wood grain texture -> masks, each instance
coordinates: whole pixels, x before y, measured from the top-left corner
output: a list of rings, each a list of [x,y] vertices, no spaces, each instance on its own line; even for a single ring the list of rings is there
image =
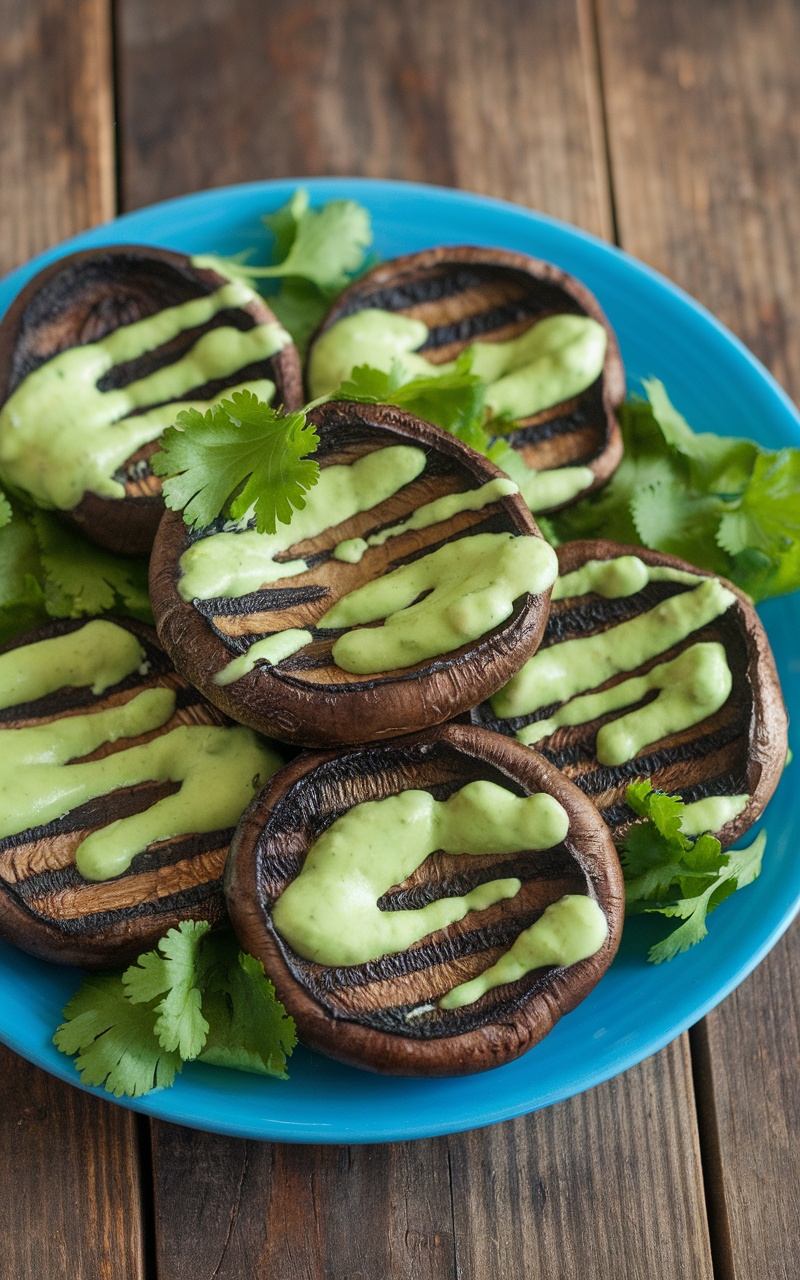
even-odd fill
[[[31,1278],[84,1277],[99,1280],[139,1280],[143,1277],[142,1206],[140,1200],[135,1116],[52,1078],[0,1046],[0,1134],[5,1157],[0,1164],[0,1197],[3,1207],[0,1229],[0,1274],[18,1280]]]
[[[466,1278],[509,1277],[515,1280],[607,1280],[615,1276],[630,1280],[709,1280],[713,1273],[706,1229],[697,1133],[693,1113],[684,1104],[691,1067],[685,1036],[654,1058],[587,1093],[531,1117],[449,1139],[458,1275]]]
[[[797,197],[800,166],[800,65],[795,54],[800,44],[800,6],[793,0],[660,0],[598,0],[603,79],[606,88],[610,154],[620,240],[623,247],[660,269],[705,303],[755,351],[792,395],[800,397],[800,209]]]
[[[71,0],[67,6],[58,0],[4,0],[0,8],[0,150],[3,183],[0,187],[0,273],[4,273],[34,254],[88,226],[114,216],[113,110],[111,84],[110,14],[109,0]]]
[[[447,1147],[444,1139],[387,1146],[333,1147],[262,1144],[203,1134],[174,1126],[155,1124],[153,1148],[157,1213],[156,1236],[159,1280],[238,1280],[255,1275],[287,1280],[453,1280],[456,1273]]]
[[[703,5],[681,0],[646,5],[642,0],[600,0],[600,30],[617,214],[623,246],[679,281],[746,340],[792,395],[800,396],[800,209],[797,199],[800,158],[800,68],[795,54],[800,40],[800,6],[787,0],[715,0]],[[800,1111],[798,1107],[800,1018],[796,993],[800,976],[800,935],[796,927],[748,981],[711,1016],[695,1038],[715,1256],[723,1280],[750,1280],[797,1275]]]
[[[379,6],[364,0],[204,0],[163,5],[157,0],[121,0],[119,21],[122,55],[121,99],[123,198],[129,208],[199,188],[246,180],[308,174],[354,174],[462,186],[532,205],[605,236],[611,227],[603,146],[600,100],[586,0],[555,4],[542,0],[458,0],[404,0],[403,4]]]
[[[0,7],[0,159],[0,272],[7,270],[55,242],[114,214],[114,197],[109,4],[104,0],[74,0],[67,6],[55,0],[5,0]],[[101,1102],[49,1076],[0,1047],[0,1147],[5,1154],[0,1171],[0,1197],[3,1205],[0,1273],[12,1277],[92,1276],[102,1280],[134,1280],[143,1275],[142,1208],[140,1199],[135,1121],[131,1114]]]

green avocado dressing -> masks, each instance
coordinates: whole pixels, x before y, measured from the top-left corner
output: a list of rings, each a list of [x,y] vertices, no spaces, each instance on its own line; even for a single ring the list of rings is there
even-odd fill
[[[276,633],[252,644],[246,652],[230,662],[213,676],[214,683],[222,686],[232,683],[241,678],[253,669],[258,660],[273,665],[294,654],[314,639],[309,630],[289,628],[281,632]]]
[[[681,830],[684,835],[692,837],[711,831],[716,831],[743,812],[750,800],[750,794],[710,796],[685,805],[681,818]]]
[[[508,446],[496,463],[517,483],[522,497],[533,513],[544,511],[571,501],[593,484],[596,478],[594,472],[588,466],[567,466],[538,471],[527,464],[522,454]]]
[[[98,695],[142,667],[145,660],[145,652],[136,636],[129,631],[106,620],[96,619],[69,633],[15,648],[0,656],[0,709],[16,706],[47,696],[63,688],[90,686],[93,694]]]
[[[359,803],[335,820],[310,848],[301,871],[278,898],[273,909],[274,925],[294,950],[305,959],[330,966],[357,965],[409,948],[432,932],[464,918],[471,910],[481,910],[518,894],[522,883],[516,878],[490,880],[465,895],[441,898],[418,909],[384,911],[377,901],[393,886],[403,883],[435,850],[454,855],[499,855],[552,848],[566,837],[569,826],[567,813],[554,798],[544,793],[522,798],[490,781],[476,781],[467,785],[442,802],[422,790],[409,790],[382,800]]]
[[[206,408],[236,390],[249,389],[264,399],[271,399],[275,385],[267,380],[244,382],[209,401],[181,400],[186,393],[212,380],[230,376],[249,365],[273,355],[291,340],[287,332],[274,321],[243,331],[230,326],[218,326],[201,335],[183,357],[120,389],[100,391],[97,383],[116,366],[154,350],[189,329],[205,324],[221,311],[252,301],[257,295],[242,282],[230,282],[213,293],[158,312],[152,316],[118,328],[99,341],[63,351],[26,376],[0,410],[0,476],[7,483],[29,494],[40,506],[68,510],[76,506],[88,491],[111,499],[124,497],[124,487],[113,475],[137,449],[157,438],[184,407]]]
[[[457,986],[438,1001],[441,1008],[448,1009],[459,1008],[474,1002],[489,990],[501,985],[516,981],[535,969],[547,966],[568,966],[595,955],[607,940],[608,922],[597,901],[585,895],[567,895],[547,907],[536,922],[520,934],[512,946],[496,963],[472,980]]]
[[[50,723],[0,731],[0,839],[52,821],[91,800],[147,782],[180,782],[180,789],[138,814],[113,822],[83,839],[76,852],[76,868],[87,880],[103,880],[123,874],[134,857],[153,843],[184,834],[221,830],[234,826],[258,786],[280,766],[281,760],[248,729],[182,725],[149,741],[89,762],[81,759],[107,743],[136,738],[165,726],[175,712],[175,690],[160,687],[142,691],[127,702],[94,712],[66,716]],[[145,653],[126,629],[97,620],[69,634],[33,644],[0,657],[0,682],[6,707],[46,696],[60,688],[90,685],[97,694],[140,669]],[[5,658],[17,658],[17,664],[7,667]]]
[[[382,546],[390,539],[411,531],[420,530],[450,519],[460,512],[479,510],[504,496],[509,496],[519,492],[518,485],[512,480],[505,478],[496,478],[475,489],[443,496],[416,509],[408,518],[396,525],[388,527],[364,540],[360,538],[346,540],[336,546],[333,553],[335,558],[352,563],[358,563],[369,548]]]
[[[487,404],[495,415],[505,415],[519,420],[577,395],[601,375],[608,340],[604,326],[587,316],[555,315],[541,320],[515,338],[502,342],[475,342],[468,347],[474,373],[488,383]],[[454,371],[454,362],[435,364],[416,352],[428,338],[428,327],[418,319],[379,309],[366,309],[341,319],[322,333],[312,346],[309,364],[310,389],[314,398],[336,391],[358,365],[366,364],[388,373],[398,366],[406,379],[415,376],[436,377]]]
[[[527,745],[533,745],[562,726],[585,724],[610,712],[637,704],[652,690],[658,690],[658,696],[646,705],[602,726],[596,735],[596,756],[601,765],[615,766],[633,758],[645,747],[666,736],[690,727],[716,712],[728,698],[733,683],[724,648],[719,642],[693,644],[671,661],[653,667],[646,675],[625,680],[606,691],[573,698],[548,719],[537,721],[518,732],[516,737]]]
[[[554,551],[543,539],[503,534],[466,535],[347,594],[317,620],[318,627],[349,629],[332,647],[333,662],[354,674],[369,674],[401,668],[449,652],[487,633],[510,617],[514,602],[526,593],[539,594],[550,588],[558,569]],[[318,483],[308,494],[306,507],[270,536],[249,530],[214,533],[193,543],[181,557],[180,595],[186,600],[241,596],[277,580],[303,573],[309,567],[304,559],[277,560],[277,556],[389,498],[423,472],[426,453],[412,446],[394,446],[373,451],[351,464],[323,467]],[[498,477],[474,490],[446,495],[418,508],[409,517],[366,538],[348,539],[334,547],[334,557],[357,564],[366,551],[408,531],[426,528],[463,511],[474,511],[518,490],[515,482]],[[285,643],[279,632],[256,643],[246,654],[232,660],[214,679],[221,684],[231,683],[252,669],[258,658],[273,663],[296,652],[313,638],[308,631],[294,628]],[[348,628],[384,620],[383,627],[352,631]]]
[[[321,617],[319,626],[337,628],[385,620],[383,627],[352,630],[336,640],[331,651],[336,664],[348,672],[365,675],[405,667],[454,650],[484,635],[511,617],[514,601],[527,593],[538,595],[551,585],[555,571],[555,552],[542,538],[486,533],[465,536],[350,592]]]
[[[554,703],[559,704],[597,687],[620,673],[633,670],[686,638],[694,631],[711,622],[735,602],[735,596],[716,579],[706,579],[692,590],[667,599],[651,609],[603,632],[540,649],[492,701],[496,714],[502,718],[528,715]]]
[[[393,446],[368,453],[351,464],[322,467],[317,484],[306,494],[306,505],[302,510],[293,512],[290,524],[279,524],[274,535],[260,534],[254,530],[220,532],[198,540],[189,547],[180,559],[181,577],[177,588],[184,600],[242,596],[269,583],[306,572],[308,567],[304,559],[277,561],[276,557],[297,544],[315,537],[360,513],[372,509],[415,479],[424,470],[426,459],[424,451],[412,446]]]

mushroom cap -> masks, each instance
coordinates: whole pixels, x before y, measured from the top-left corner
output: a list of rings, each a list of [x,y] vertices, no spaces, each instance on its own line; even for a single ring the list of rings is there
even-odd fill
[[[0,840],[0,937],[42,959],[94,969],[104,969],[130,962],[183,920],[208,920],[213,926],[226,920],[222,876],[233,829],[178,836],[156,843],[135,857],[127,871],[110,881],[86,881],[75,866],[76,848],[90,832],[147,809],[178,789],[174,782],[150,782],[126,787],[71,809],[61,818]],[[167,688],[176,690],[176,709],[167,724],[138,738],[105,743],[87,758],[100,759],[183,725],[229,726],[231,722],[199,695],[173,668],[151,628],[129,618],[107,618],[136,636],[145,651],[147,669],[128,676],[98,696],[87,686],[63,689],[33,702],[0,710],[0,732],[22,726],[48,724],[76,713],[91,713],[126,702],[145,689]],[[84,619],[55,622],[15,638],[2,652],[71,632],[86,624]]]
[[[181,557],[194,540],[179,514],[167,511],[159,529],[150,565],[150,595],[160,639],[180,671],[230,717],[288,743],[317,746],[367,741],[415,731],[452,718],[504,684],[536,649],[547,618],[549,591],[520,596],[506,620],[461,648],[400,668],[363,676],[346,671],[332,661],[331,650],[336,632],[315,627],[329,607],[354,589],[455,539],[486,532],[541,538],[534,519],[518,494],[502,496],[478,510],[460,512],[427,527],[409,531],[370,548],[358,563],[348,563],[331,556],[338,544],[399,523],[419,507],[448,494],[464,492],[505,477],[492,463],[440,429],[389,406],[332,402],[311,412],[321,441],[316,456],[322,468],[356,461],[377,448],[412,445],[426,454],[423,472],[391,497],[289,550],[286,557],[306,559],[308,570],[236,598],[183,600],[179,591]],[[232,683],[219,684],[214,677],[261,636],[289,629],[310,630],[314,640],[298,653],[272,665],[261,663]]]
[[[516,430],[503,437],[533,470],[546,470],[568,466],[586,466],[594,473],[594,482],[580,492],[581,499],[605,484],[622,458],[622,439],[616,414],[625,397],[625,373],[616,336],[596,298],[581,281],[552,264],[519,252],[471,246],[443,246],[385,261],[363,275],[339,295],[309,344],[339,320],[369,307],[397,312],[423,321],[429,328],[429,338],[420,353],[435,364],[453,359],[473,341],[503,341],[517,336],[540,320],[554,314],[583,314],[603,324],[608,339],[602,376],[579,395],[520,421]],[[569,504],[563,501],[545,509],[551,512]]]
[[[718,711],[690,728],[664,737],[619,766],[600,765],[595,754],[595,737],[600,726],[622,711],[573,727],[562,727],[536,743],[536,748],[590,796],[619,843],[637,817],[624,800],[629,783],[647,777],[655,790],[681,795],[687,803],[716,795],[749,795],[745,808],[714,833],[725,848],[736,842],[761,816],[778,783],[786,761],[788,720],[775,663],[766,633],[749,598],[731,582],[669,554],[605,540],[581,540],[563,544],[557,551],[561,576],[583,567],[587,562],[634,555],[648,565],[665,566],[705,578],[717,578],[736,598],[723,615],[632,671],[624,671],[603,685],[608,688],[671,659],[697,641],[719,641],[723,646],[734,681],[728,699]],[[541,648],[608,629],[685,590],[686,586],[668,582],[652,582],[635,595],[607,600],[595,593],[553,601]],[[471,722],[512,735],[522,723],[498,719],[488,701],[472,711]]]
[[[262,961],[303,1042],[337,1060],[379,1072],[403,1075],[459,1075],[496,1067],[525,1053],[586,996],[610,965],[621,938],[624,909],[623,877],[608,829],[586,797],[540,755],[501,735],[462,725],[450,725],[413,736],[327,754],[303,753],[272,778],[243,816],[233,841],[225,880],[228,909],[241,946]],[[409,949],[360,965],[333,968],[300,958],[277,931],[271,914],[278,897],[299,873],[310,848],[332,821],[357,803],[384,798],[412,788],[425,789],[441,800],[475,779],[488,779],[521,796],[546,791],[563,805],[570,819],[567,839],[549,850],[501,855],[430,855],[414,874],[387,894],[414,907],[500,876],[515,876],[523,882],[518,894],[425,937]],[[491,966],[546,909],[567,894],[590,895],[608,919],[607,939],[594,955],[570,966],[542,968],[487,992],[471,1005],[445,1011],[435,1003],[443,994]]]
[[[122,326],[153,315],[161,310],[213,292],[229,281],[213,270],[195,267],[188,255],[151,246],[115,245],[77,252],[55,260],[36,274],[19,294],[0,323],[0,407],[28,374],[65,349],[95,342]],[[159,446],[154,440],[134,452],[123,467],[124,498],[117,499],[87,492],[74,509],[59,513],[98,546],[123,554],[149,553],[164,508],[160,479],[150,471],[149,459]],[[123,386],[180,357],[203,332],[223,322],[243,331],[277,319],[264,301],[255,297],[251,303],[221,312],[207,324],[180,334],[175,340],[138,359],[115,367],[103,380],[105,390]],[[191,391],[192,399],[206,400],[243,380],[270,379],[276,384],[275,402],[292,412],[304,402],[299,355],[291,342],[274,355]]]

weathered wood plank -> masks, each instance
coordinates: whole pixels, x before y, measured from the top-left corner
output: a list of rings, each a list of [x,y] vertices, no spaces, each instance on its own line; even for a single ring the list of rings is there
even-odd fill
[[[692,292],[746,341],[794,397],[800,396],[800,209],[798,205],[800,68],[795,54],[800,42],[800,6],[792,0],[718,0],[701,6],[688,0],[665,0],[656,6],[639,0],[600,0],[600,32],[616,205],[622,245],[659,268]],[[795,1276],[800,1186],[796,1153],[799,1135],[800,1019],[796,994],[800,973],[800,935],[796,927],[755,974],[710,1017],[694,1037],[702,1102],[701,1120],[718,1272],[726,1280]]]
[[[544,0],[500,0],[488,7],[475,0],[410,0],[402,5],[376,6],[365,0],[276,0],[266,9],[255,0],[181,0],[165,7],[152,0],[121,0],[123,193],[128,208],[206,185],[306,173],[355,173],[454,184],[521,201],[605,235],[612,227],[590,4],[551,5]],[[389,1147],[345,1149],[265,1147],[153,1126],[159,1279],[253,1274],[339,1277],[533,1275],[533,1259],[544,1276],[606,1277],[626,1265],[628,1277],[710,1277],[688,1057],[683,1041],[653,1062],[587,1097],[521,1121],[462,1138]],[[688,1268],[659,1194],[668,1195],[693,1258]],[[542,1214],[529,1188],[542,1183],[547,1201]],[[529,1238],[541,1228],[551,1250]]]
[[[629,1280],[704,1280],[713,1274],[706,1225],[696,1124],[689,1102],[691,1065],[685,1036],[652,1059],[598,1088],[535,1116],[450,1139],[455,1232],[459,1274],[465,1277],[505,1276],[520,1280],[606,1280],[614,1275]]]
[[[5,1156],[0,1165],[0,1201],[3,1206],[0,1230],[1,1273],[9,1277],[95,1277],[99,1280],[135,1280],[144,1276],[141,1205],[139,1186],[136,1121],[133,1114],[71,1088],[0,1047],[0,1139]]]
[[[398,178],[467,187],[528,204],[607,236],[611,227],[590,24],[585,5],[506,0],[488,6],[479,0],[421,0],[377,6],[369,0],[283,0],[208,0],[161,5],[157,0],[122,0],[119,25],[124,56],[121,91],[123,195],[128,208],[199,188],[250,179],[311,174],[350,174]]]
[[[281,1280],[336,1280],[413,1276],[415,1280],[451,1280],[455,1275],[454,1241],[446,1146],[444,1140],[361,1147],[315,1147],[243,1142],[161,1124],[154,1126],[154,1156],[159,1280],[174,1280],[191,1274],[196,1280],[236,1280],[249,1275],[280,1276]]]
[[[2,184],[0,188],[0,274],[50,245],[114,214],[113,109],[111,79],[110,15],[109,0],[73,0],[66,6],[57,0],[5,0],[0,9],[0,155],[2,159]]]
[[[110,29],[110,8],[106,0],[75,0],[67,7],[54,0],[7,0],[0,8],[0,153],[0,271],[7,270],[60,239],[114,214]],[[135,1119],[129,1112],[107,1105],[48,1076],[3,1048],[0,1052],[0,1146],[6,1155],[0,1167],[0,1199],[2,1203],[2,1273],[11,1276],[95,1276],[110,1280],[143,1276],[142,1218]]]

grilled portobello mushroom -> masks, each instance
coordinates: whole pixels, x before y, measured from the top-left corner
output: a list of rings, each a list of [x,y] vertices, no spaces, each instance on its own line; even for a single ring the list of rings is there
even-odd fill
[[[494,1067],[523,1054],[584,998],[607,969],[619,944],[624,908],[622,876],[610,834],[584,794],[540,755],[501,735],[462,725],[448,725],[414,736],[328,754],[301,754],[270,781],[243,816],[233,841],[224,880],[229,911],[241,946],[261,959],[304,1043],[341,1061],[380,1072],[407,1075],[457,1075]],[[554,934],[564,927],[571,951],[553,949]],[[526,944],[533,947],[520,965],[513,963]],[[341,862],[356,851],[352,865]]]
[[[416,353],[435,365],[454,360],[469,344],[506,342],[527,332],[541,321],[556,316],[589,317],[605,329],[606,345],[601,374],[581,391],[527,415],[512,413],[517,428],[504,436],[528,469],[550,472],[564,467],[589,469],[572,496],[545,495],[533,505],[536,512],[553,511],[595,490],[608,480],[622,457],[622,441],[616,414],[625,397],[625,375],[616,337],[595,297],[580,281],[553,265],[521,253],[473,246],[436,247],[382,263],[350,285],[336,300],[310,343],[307,370],[312,395],[318,392],[313,382],[319,341],[335,324],[365,310],[377,310],[423,322],[429,332]],[[370,363],[368,357],[354,363]]]
[[[266,394],[265,380],[275,385],[274,402],[294,411],[303,401],[299,355],[262,299],[246,286],[228,280],[213,270],[194,266],[187,255],[148,246],[121,245],[73,253],[44,267],[20,293],[0,324],[0,475],[10,487],[25,491],[41,506],[55,508],[96,544],[124,555],[149,552],[163,508],[160,482],[148,465],[166,420],[139,428],[141,415],[176,401],[206,402],[245,383]],[[70,459],[68,446],[94,414],[102,421],[83,451],[89,459],[106,445],[101,429],[124,419],[131,423],[132,449],[127,457],[112,456],[107,474],[77,474],[80,458]],[[185,308],[171,324],[132,344],[130,330],[117,338],[113,353],[87,366],[65,352],[95,344],[126,327],[161,314],[162,326],[173,308]],[[41,456],[55,472],[49,479],[32,473],[28,463]],[[24,433],[27,418],[34,419],[39,434],[33,444]],[[178,365],[199,342],[202,354]],[[268,354],[274,339],[285,344]]]
[[[233,827],[256,787],[280,765],[280,757],[247,730],[234,726],[175,671],[150,626],[122,619],[57,622],[14,639],[0,655],[0,937],[43,959],[99,970],[131,961],[184,919],[208,920],[213,926],[225,919],[222,875]],[[155,807],[182,791],[189,788],[189,814],[158,814]],[[199,758],[203,767],[194,780],[186,766],[196,767]],[[111,856],[110,878],[97,879]],[[144,822],[150,839],[130,827]],[[225,749],[236,748],[232,765]]]
[[[590,796],[619,843],[636,817],[625,801],[626,786],[638,778],[649,778],[655,790],[681,795],[691,808],[686,828],[688,835],[710,829],[726,848],[740,838],[760,816],[778,784],[787,755],[787,716],[768,639],[749,599],[734,585],[673,556],[639,547],[599,540],[568,543],[558,549],[559,576],[538,663],[535,659],[504,690],[472,712],[471,721],[528,741]]]
[[[556,560],[511,481],[487,460],[437,428],[392,407],[337,402],[324,405],[310,414],[319,434],[320,481],[306,495],[307,505],[272,537],[254,532],[244,521],[233,527],[221,521],[193,536],[178,513],[166,512],[159,530],[150,565],[150,594],[160,638],[179,670],[212,701],[236,720],[289,743],[324,746],[384,738],[439,723],[464,711],[501,686],[535,649],[544,628]]]

